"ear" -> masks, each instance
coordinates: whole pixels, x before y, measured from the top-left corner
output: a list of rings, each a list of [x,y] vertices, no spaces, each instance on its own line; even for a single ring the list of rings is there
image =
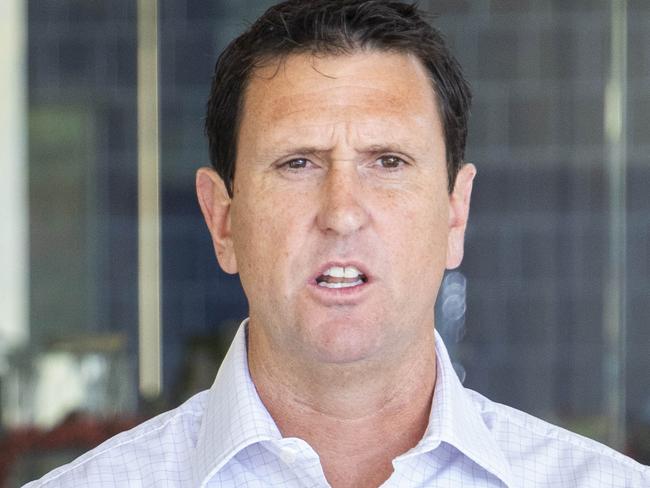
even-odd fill
[[[231,199],[227,192],[225,184],[219,175],[211,168],[203,167],[198,170],[196,176],[196,188],[199,204],[210,233],[219,265],[225,273],[234,274],[238,271],[231,233]]]
[[[458,172],[453,190],[449,197],[449,227],[446,264],[447,269],[452,269],[458,267],[462,260],[464,252],[464,237],[468,219],[473,181],[476,174],[476,169],[474,165],[470,164],[464,164]]]

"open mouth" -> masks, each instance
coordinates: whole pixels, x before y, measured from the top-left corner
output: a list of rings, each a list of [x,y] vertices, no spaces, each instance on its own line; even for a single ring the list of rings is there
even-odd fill
[[[318,286],[333,289],[348,288],[362,285],[368,281],[366,275],[353,266],[340,267],[338,266],[332,266],[326,270],[319,276],[315,279]]]

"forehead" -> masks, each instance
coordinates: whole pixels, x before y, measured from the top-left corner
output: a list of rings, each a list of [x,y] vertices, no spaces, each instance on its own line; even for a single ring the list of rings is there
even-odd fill
[[[311,54],[295,54],[271,61],[253,72],[245,93],[240,130],[240,143],[253,144],[261,137],[267,142],[295,137],[302,137],[313,131],[322,132],[323,125],[344,124],[360,133],[368,131],[398,137],[415,136],[414,131],[440,132],[440,120],[433,86],[422,63],[413,55],[373,50],[366,50],[343,55],[316,56]]]

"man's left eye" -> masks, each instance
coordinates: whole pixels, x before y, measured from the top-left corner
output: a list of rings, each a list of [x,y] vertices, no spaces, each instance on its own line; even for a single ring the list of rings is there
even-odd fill
[[[392,155],[388,155],[382,156],[376,161],[384,168],[389,169],[396,169],[405,164],[404,160],[402,158]]]
[[[285,166],[289,169],[293,170],[302,169],[306,168],[309,164],[308,160],[304,158],[296,158],[286,162],[284,165]]]

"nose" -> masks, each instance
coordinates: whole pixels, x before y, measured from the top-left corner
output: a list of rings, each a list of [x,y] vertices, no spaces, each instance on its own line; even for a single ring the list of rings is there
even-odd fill
[[[360,230],[367,224],[369,217],[364,200],[364,190],[355,164],[347,167],[336,167],[332,165],[321,188],[321,203],[317,219],[318,225],[322,231],[337,234],[343,236],[349,236]]]

